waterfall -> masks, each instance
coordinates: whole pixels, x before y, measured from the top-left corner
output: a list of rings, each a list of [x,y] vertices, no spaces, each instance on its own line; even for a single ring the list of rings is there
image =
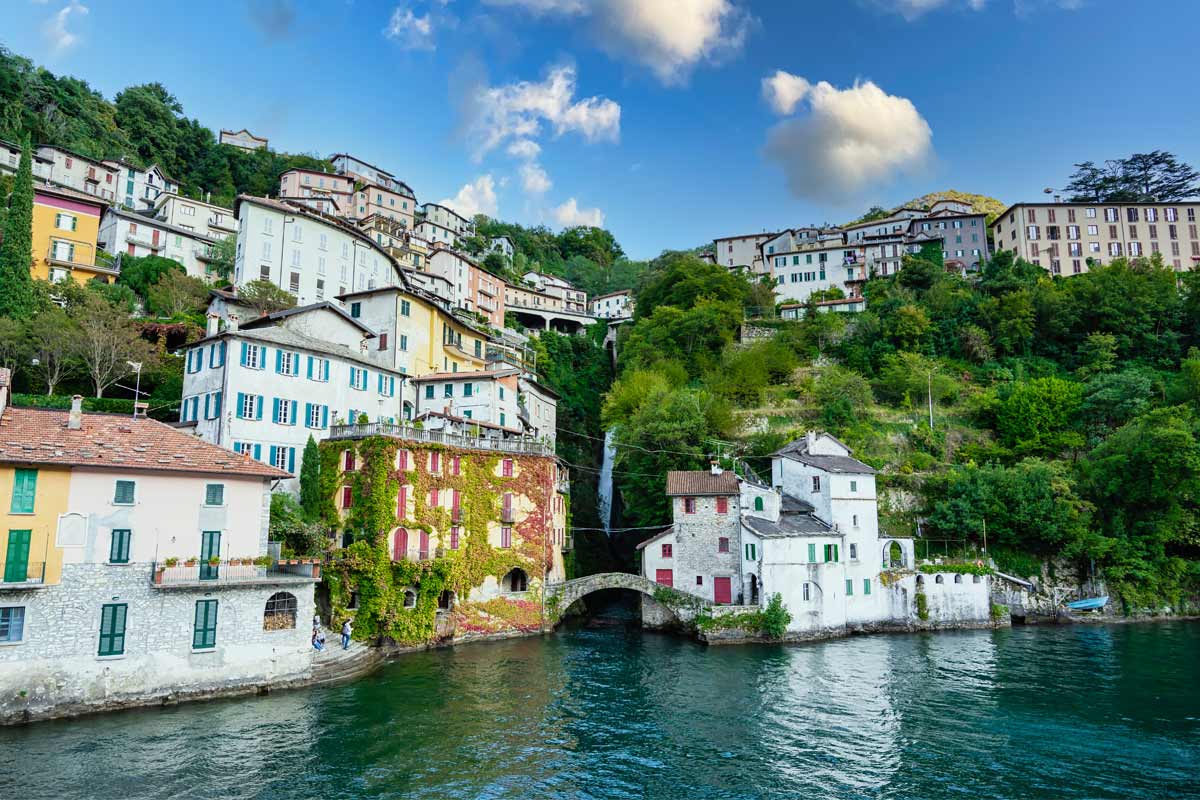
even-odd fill
[[[616,447],[614,441],[614,431],[610,429],[605,433],[603,460],[598,483],[598,507],[600,520],[607,536],[611,526],[613,480],[613,464],[616,453]]]

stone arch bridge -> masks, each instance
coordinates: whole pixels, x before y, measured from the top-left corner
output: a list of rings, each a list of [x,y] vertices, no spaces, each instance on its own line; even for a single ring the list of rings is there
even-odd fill
[[[712,610],[713,604],[707,599],[659,584],[639,575],[627,573],[610,572],[590,575],[559,583],[548,584],[545,591],[545,599],[548,606],[556,609],[553,622],[557,623],[563,612],[580,599],[594,592],[613,589],[624,589],[639,592],[643,597],[643,618],[647,617],[646,611],[652,610],[651,618],[659,617],[664,622],[668,621],[662,613],[663,609],[677,621],[687,623],[703,612]]]

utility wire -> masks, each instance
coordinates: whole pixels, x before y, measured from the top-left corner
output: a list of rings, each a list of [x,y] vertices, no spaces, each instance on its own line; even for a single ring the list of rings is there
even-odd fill
[[[704,454],[691,451],[681,451],[666,449],[654,449],[646,448],[636,445],[612,442],[611,444],[614,448],[627,450],[631,449],[653,454],[675,454],[696,457],[702,456]],[[568,433],[577,436],[595,441],[604,442],[605,438],[592,436],[587,434],[560,427],[557,427],[558,432]],[[719,444],[728,444],[715,440],[706,440],[716,442]]]

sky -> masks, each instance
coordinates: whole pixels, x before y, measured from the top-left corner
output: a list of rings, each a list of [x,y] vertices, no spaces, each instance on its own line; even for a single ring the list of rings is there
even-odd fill
[[[1200,5],[1192,0],[1119,3],[1114,0],[618,0],[366,0],[2,0],[0,43],[51,70],[83,78],[110,99],[126,85],[163,82],[191,115],[214,130],[247,128],[279,150],[323,155],[345,151],[389,171],[412,186],[420,201],[448,201],[462,211],[533,225],[603,224],[634,258],[649,258],[668,248],[691,248],[722,236],[852,219],[874,204],[889,207],[930,191],[954,189],[991,195],[1007,203],[1041,198],[1043,189],[1064,186],[1075,164],[1164,148],[1200,166],[1200,87],[1194,64]]]

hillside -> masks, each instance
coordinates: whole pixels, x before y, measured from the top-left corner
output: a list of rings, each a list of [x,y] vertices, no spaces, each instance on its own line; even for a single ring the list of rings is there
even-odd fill
[[[854,224],[885,216],[901,208],[922,208],[927,209],[940,200],[955,200],[969,202],[978,211],[982,211],[987,214],[987,220],[989,224],[1007,208],[1006,203],[989,196],[950,189],[932,192],[909,200],[891,209],[873,208],[862,216],[846,224]]]

